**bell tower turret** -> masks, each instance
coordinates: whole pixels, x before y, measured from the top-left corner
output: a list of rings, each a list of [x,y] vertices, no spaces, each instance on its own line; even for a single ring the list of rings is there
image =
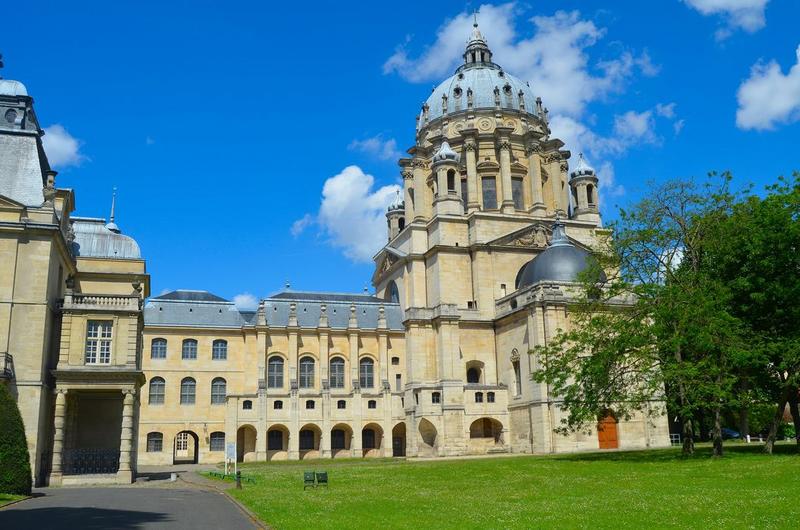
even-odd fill
[[[436,191],[434,199],[434,210],[436,215],[458,215],[463,214],[463,210],[460,187],[459,161],[460,157],[450,146],[445,139],[433,157],[433,168],[436,180]]]
[[[572,195],[573,209],[573,213],[572,217],[577,220],[593,222],[599,226],[601,225],[601,220],[599,210],[598,185],[598,178],[594,169],[586,161],[582,153],[580,153],[578,163],[571,173],[569,182]]]
[[[405,227],[406,220],[405,217],[405,203],[400,198],[400,193],[398,190],[396,198],[392,204],[388,207],[386,215],[388,226],[388,240],[390,241],[396,237]]]

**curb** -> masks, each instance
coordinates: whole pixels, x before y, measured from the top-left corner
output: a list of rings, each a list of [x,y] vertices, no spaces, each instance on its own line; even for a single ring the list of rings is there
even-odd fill
[[[24,501],[29,500],[33,498],[33,496],[28,496],[17,500],[7,503],[2,506],[0,506],[0,511],[1,511],[9,507]]]

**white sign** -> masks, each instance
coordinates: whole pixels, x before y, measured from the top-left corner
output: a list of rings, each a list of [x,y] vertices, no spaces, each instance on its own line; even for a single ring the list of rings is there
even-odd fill
[[[237,456],[236,453],[237,453],[236,448],[236,443],[234,442],[227,442],[226,445],[226,459],[233,460],[235,461]]]

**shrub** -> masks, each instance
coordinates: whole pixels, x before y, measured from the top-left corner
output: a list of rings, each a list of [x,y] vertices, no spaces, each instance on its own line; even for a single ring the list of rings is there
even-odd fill
[[[30,461],[22,418],[16,402],[12,396],[7,385],[0,383],[0,492],[21,495],[30,495],[32,484]]]

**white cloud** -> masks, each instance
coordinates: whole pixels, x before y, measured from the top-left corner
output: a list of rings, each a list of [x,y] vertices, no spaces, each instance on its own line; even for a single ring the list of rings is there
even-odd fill
[[[290,229],[292,236],[297,237],[304,232],[306,228],[307,228],[314,223],[314,218],[310,213],[306,213],[303,217],[295,221],[292,225]]]
[[[676,120],[673,124],[673,129],[676,136],[680,134],[683,129],[685,124],[685,120],[683,119],[678,119],[680,120]]]
[[[596,44],[605,34],[605,29],[597,27],[593,21],[581,19],[578,11],[558,11],[552,16],[536,16],[530,19],[534,32],[530,38],[520,38],[514,28],[514,20],[520,13],[515,3],[508,3],[498,6],[482,5],[478,15],[480,27],[494,55],[493,60],[502,65],[515,75],[530,82],[534,92],[541,97],[552,113],[579,116],[589,103],[621,90],[636,71],[651,77],[659,71],[646,52],[638,56],[626,50],[611,59],[591,64],[586,51]],[[398,47],[395,53],[384,63],[384,73],[395,72],[411,82],[438,81],[451,74],[457,65],[463,61],[461,55],[472,24],[472,15],[466,12],[446,21],[438,30],[435,42],[416,58],[410,58],[406,49],[408,42]]]
[[[655,132],[655,121],[652,110],[648,110],[641,112],[637,112],[630,110],[621,115],[616,115],[614,119],[614,135],[623,148],[629,146],[641,144],[654,144],[659,142]]]
[[[233,297],[233,301],[236,307],[241,310],[250,310],[255,309],[258,305],[258,299],[253,295],[249,293],[245,292],[245,293],[238,294]]]
[[[656,105],[655,110],[656,114],[663,117],[671,119],[675,119],[675,111],[676,103],[673,102],[668,104],[662,104],[660,103]]]
[[[374,254],[385,244],[387,235],[385,213],[400,187],[396,185],[388,185],[374,190],[374,176],[364,173],[360,167],[352,165],[345,168],[338,174],[326,180],[319,212],[316,217],[319,227],[329,238],[331,245],[342,249],[347,258],[357,262],[369,262]]]
[[[403,153],[398,149],[396,140],[392,138],[385,140],[381,134],[361,140],[354,140],[349,144],[348,149],[355,151],[363,152],[372,156],[380,160],[396,160],[402,157]]]
[[[725,25],[714,33],[717,40],[723,40],[731,35],[734,30],[739,29],[752,33],[761,29],[766,26],[765,11],[769,0],[682,0],[689,6],[706,16],[721,16]]]
[[[145,139],[145,144],[148,145],[154,145],[155,143],[155,139],[150,136],[147,136]]]
[[[61,124],[54,124],[44,129],[45,134],[42,139],[45,151],[50,165],[55,168],[62,168],[79,165],[87,158],[79,151],[83,142],[73,137]]]
[[[751,129],[762,130],[773,129],[779,124],[791,123],[800,120],[800,45],[796,51],[797,62],[789,69],[788,74],[783,74],[780,66],[774,59],[768,63],[758,62],[752,67],[749,78],[740,85],[737,94],[738,107],[736,115],[737,126],[742,129]]]

